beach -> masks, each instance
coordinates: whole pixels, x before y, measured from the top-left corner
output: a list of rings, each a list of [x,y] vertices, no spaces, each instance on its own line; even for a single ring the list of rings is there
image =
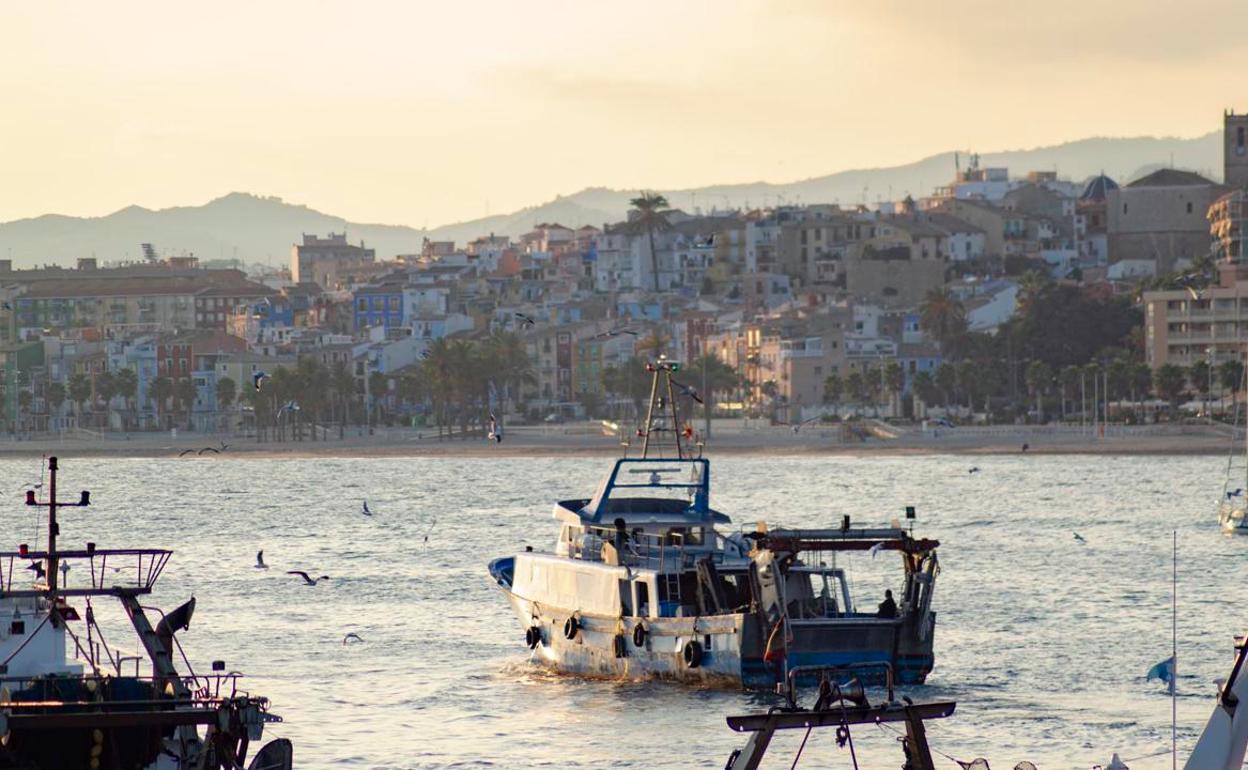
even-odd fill
[[[947,454],[994,455],[1022,453],[1056,455],[1216,455],[1228,452],[1230,445],[1229,428],[1218,424],[1110,425],[1104,429],[1073,425],[1018,426],[1010,425],[923,429],[873,424],[871,433],[861,438],[846,435],[836,427],[810,426],[795,432],[791,428],[741,420],[717,420],[703,451],[710,455],[926,455]],[[479,433],[438,436],[436,429],[376,428],[349,427],[340,440],[335,429],[323,440],[256,441],[255,436],[177,432],[143,433],[98,433],[83,431],[51,436],[0,439],[0,458],[57,454],[64,457],[179,457],[198,459],[264,455],[346,457],[387,456],[618,456],[625,448],[620,438],[593,421],[564,424],[507,427],[503,442],[488,441]],[[641,438],[629,437],[628,454],[640,452]]]

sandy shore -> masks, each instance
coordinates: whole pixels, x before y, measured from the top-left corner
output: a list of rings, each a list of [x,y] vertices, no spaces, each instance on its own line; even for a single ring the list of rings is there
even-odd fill
[[[316,457],[415,456],[553,456],[579,455],[618,456],[622,448],[617,438],[593,431],[590,426],[510,427],[502,444],[478,437],[437,439],[436,432],[380,428],[370,435],[358,430],[324,441],[257,442],[254,437],[178,433],[48,437],[0,440],[0,458],[55,454],[66,457],[114,456],[123,457],[185,457],[222,459],[264,456]],[[1141,429],[1095,439],[1090,433],[1042,427],[1010,426],[988,429],[951,429],[934,434],[904,433],[897,437],[842,441],[836,431],[817,428],[794,434],[789,428],[768,426],[746,429],[717,430],[706,450],[713,455],[755,454],[782,455],[903,455],[962,454],[969,455],[1018,454],[1024,451],[1034,454],[1121,454],[1125,455],[1226,454],[1229,436],[1212,428]]]

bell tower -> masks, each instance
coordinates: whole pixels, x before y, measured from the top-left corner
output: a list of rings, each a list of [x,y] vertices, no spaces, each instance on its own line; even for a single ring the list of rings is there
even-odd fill
[[[1248,186],[1248,114],[1236,115],[1232,110],[1224,112],[1224,184],[1230,187],[1242,189]]]

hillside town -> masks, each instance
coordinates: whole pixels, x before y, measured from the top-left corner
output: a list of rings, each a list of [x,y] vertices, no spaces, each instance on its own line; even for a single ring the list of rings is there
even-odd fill
[[[948,184],[923,197],[852,207],[814,203],[741,210],[680,210],[656,193],[639,193],[626,220],[576,228],[545,221],[517,240],[484,232],[466,244],[426,240],[389,262],[345,233],[293,233],[289,266],[277,272],[165,254],[145,243],[141,261],[115,263],[83,257],[74,265],[14,270],[12,258],[0,262],[0,430],[15,438],[72,432],[188,431],[281,440],[330,440],[384,424],[421,428],[431,437],[482,435],[491,421],[545,423],[579,419],[632,420],[648,395],[643,363],[661,356],[684,363],[688,390],[707,415],[752,417],[793,426],[865,415],[901,421],[1040,423],[1059,420],[1174,420],[1177,406],[1197,400],[1208,410],[1242,390],[1248,283],[1240,223],[1248,212],[1247,115],[1224,114],[1224,182],[1162,166],[1131,180],[1062,178],[1054,171],[981,167],[977,155],[961,156]]]

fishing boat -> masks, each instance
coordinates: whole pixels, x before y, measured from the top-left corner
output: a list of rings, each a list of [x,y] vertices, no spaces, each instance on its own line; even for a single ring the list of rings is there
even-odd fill
[[[552,552],[531,550],[491,561],[488,572],[518,617],[525,643],[538,659],[556,669],[579,674],[637,678],[653,677],[769,689],[784,681],[789,671],[807,666],[884,663],[900,683],[922,683],[932,669],[935,616],[931,601],[938,569],[936,540],[916,539],[898,523],[882,528],[853,527],[848,516],[827,530],[774,528],[761,520],[752,531],[726,532],[730,517],[710,507],[711,462],[689,448],[694,431],[680,420],[680,397],[697,395],[676,379],[679,363],[662,358],[647,367],[653,378],[645,422],[637,432],[641,456],[618,458],[592,497],[559,501],[553,510],[560,529]],[[902,568],[899,597],[880,607],[859,607],[844,562],[854,552],[864,555],[895,554]]]
[[[26,505],[47,508],[47,549],[40,551],[22,543],[17,551],[0,553],[0,769],[43,770],[238,770],[291,770],[292,746],[285,738],[269,742],[245,765],[249,747],[261,740],[265,723],[282,721],[269,711],[269,700],[244,691],[240,675],[214,660],[211,673],[194,672],[175,635],[188,628],[195,606],[194,598],[166,614],[143,604],[173,553],[162,549],[100,549],[90,541],[80,551],[59,548],[57,510],[90,505],[90,494],[84,490],[75,503],[57,500],[57,457],[48,458],[47,499],[39,500],[36,490],[27,491]],[[112,644],[104,635],[128,622],[137,638],[139,652],[131,654]],[[125,615],[114,622],[101,615],[115,600]],[[154,625],[148,616],[151,610],[161,616]],[[69,585],[71,571],[82,584]]]

